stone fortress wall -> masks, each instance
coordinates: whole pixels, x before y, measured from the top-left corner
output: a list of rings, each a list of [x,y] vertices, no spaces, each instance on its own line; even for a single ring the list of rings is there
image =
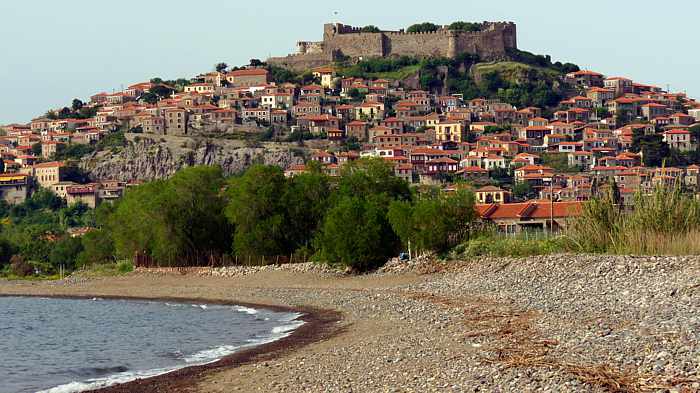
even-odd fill
[[[420,57],[443,57],[454,58],[462,53],[476,54],[485,60],[496,60],[506,58],[508,49],[517,49],[517,26],[511,22],[483,22],[482,30],[477,32],[465,32],[451,31],[444,27],[435,32],[419,33],[408,33],[403,31],[383,31],[375,33],[362,32],[360,28],[338,23],[324,25],[323,42],[301,42],[297,43],[298,53],[286,56],[268,59],[269,63],[297,70],[301,70],[326,65],[336,60],[348,57],[355,60],[376,57],[407,56]]]

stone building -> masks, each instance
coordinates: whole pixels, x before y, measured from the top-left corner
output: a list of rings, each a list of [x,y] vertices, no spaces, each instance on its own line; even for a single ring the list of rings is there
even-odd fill
[[[42,187],[51,189],[49,188],[63,179],[65,168],[65,164],[62,162],[46,162],[44,163],[40,163],[33,166],[33,174],[38,184]]]
[[[9,204],[14,205],[22,203],[27,199],[28,195],[29,182],[28,181],[28,176],[23,174],[16,174],[6,173],[4,174],[0,174],[0,198]]]
[[[298,42],[298,54],[268,59],[268,63],[293,69],[302,70],[326,65],[336,60],[347,57],[356,60],[375,57],[410,56],[419,57],[442,57],[455,58],[461,54],[476,54],[486,61],[506,58],[510,49],[517,49],[517,38],[516,25],[511,22],[483,22],[481,26],[481,31],[473,32],[454,31],[444,27],[434,32],[420,33],[408,33],[402,30],[398,31],[364,32],[359,28],[337,23],[324,25],[323,42]]]

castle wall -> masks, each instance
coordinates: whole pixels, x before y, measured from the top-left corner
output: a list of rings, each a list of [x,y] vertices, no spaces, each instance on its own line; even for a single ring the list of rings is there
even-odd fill
[[[386,55],[407,56],[428,57],[432,56],[439,57],[450,57],[450,41],[451,33],[443,31],[428,33],[385,33],[387,38],[386,43]]]
[[[445,57],[453,58],[462,53],[478,54],[482,60],[497,60],[506,58],[508,48],[517,48],[516,24],[512,23],[497,23],[483,22],[484,30],[477,32],[456,32],[443,29],[428,33],[411,33],[388,31],[377,33],[363,33],[360,28],[339,24],[324,24],[324,40],[320,42],[298,42],[299,54],[269,59],[269,63],[297,70],[302,70],[325,65],[337,59],[340,54],[356,59],[361,58],[384,57],[390,56]]]
[[[477,54],[483,59],[496,59],[504,57],[508,48],[517,48],[517,41],[515,28],[515,24],[494,24],[489,29],[479,32],[465,32],[457,34],[455,43],[456,53],[472,53]]]
[[[331,53],[338,49],[343,55],[355,58],[360,57],[383,57],[385,54],[382,33],[351,33],[349,34],[338,34],[331,37],[324,43],[324,49],[327,53]]]
[[[305,71],[309,69],[327,65],[333,61],[329,54],[321,53],[307,53],[303,54],[290,55],[283,57],[274,57],[267,60],[268,63],[273,65],[290,69],[296,71]]]

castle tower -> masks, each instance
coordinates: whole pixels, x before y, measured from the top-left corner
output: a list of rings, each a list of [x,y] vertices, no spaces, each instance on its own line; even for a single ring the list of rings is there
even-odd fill
[[[453,31],[449,31],[448,33],[447,31],[448,36],[448,40],[447,55],[448,58],[454,59],[458,56],[457,32]]]

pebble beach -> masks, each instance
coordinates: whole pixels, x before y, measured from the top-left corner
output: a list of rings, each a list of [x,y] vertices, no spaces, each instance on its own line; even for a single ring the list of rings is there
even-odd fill
[[[556,392],[700,392],[700,257],[650,257],[555,255],[528,258],[482,258],[469,261],[435,261],[428,257],[408,263],[394,260],[378,272],[359,276],[342,274],[310,264],[257,267],[237,267],[195,272],[136,272],[126,276],[106,278],[71,278],[57,282],[0,282],[0,294],[75,296],[127,296],[151,298],[193,298],[301,309],[311,313],[333,312],[337,317],[324,319],[326,325],[294,343],[294,337],[270,351],[248,354],[246,361],[232,362],[192,372],[179,379],[176,391],[197,392]],[[144,380],[123,391],[144,392],[168,391],[164,385]]]

